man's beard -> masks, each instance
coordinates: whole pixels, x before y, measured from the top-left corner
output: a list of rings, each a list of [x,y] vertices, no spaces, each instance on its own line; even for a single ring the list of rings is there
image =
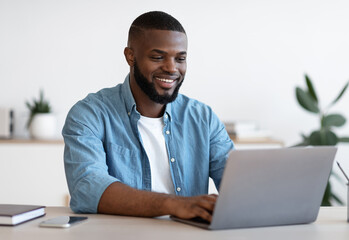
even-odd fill
[[[153,101],[160,104],[166,104],[174,101],[177,97],[180,88],[184,80],[184,77],[182,80],[176,87],[171,95],[166,93],[164,95],[160,95],[156,90],[155,85],[153,82],[148,82],[147,78],[141,73],[138,67],[137,62],[135,62],[134,67],[134,76],[135,80],[138,85],[147,96]]]

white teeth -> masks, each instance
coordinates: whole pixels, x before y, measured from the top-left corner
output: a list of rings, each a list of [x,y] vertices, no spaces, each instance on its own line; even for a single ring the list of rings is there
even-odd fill
[[[170,83],[171,83],[175,80],[168,79],[158,78],[157,79],[163,82]]]

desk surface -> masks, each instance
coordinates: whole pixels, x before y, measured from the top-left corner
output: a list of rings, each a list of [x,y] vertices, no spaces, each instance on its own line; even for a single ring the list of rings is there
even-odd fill
[[[97,214],[88,215],[88,221],[67,229],[41,228],[37,225],[42,221],[53,217],[65,215],[74,215],[69,208],[61,207],[48,207],[46,210],[46,216],[14,227],[10,227],[0,226],[0,239],[25,239],[29,240],[36,239],[48,239],[52,240],[59,239],[82,239],[86,240],[91,239],[139,239],[143,240],[148,239],[163,239],[170,240],[174,239],[178,240],[183,239],[201,240],[210,239],[266,239],[270,240],[277,239],[295,239],[300,240],[305,239],[310,240],[314,239],[319,240],[325,239],[346,240],[349,238],[349,223],[347,223],[347,212],[345,207],[333,207],[321,208],[317,221],[311,224],[287,226],[244,229],[226,230],[211,231],[202,229],[172,221],[168,217],[152,218],[145,218],[127,217]]]

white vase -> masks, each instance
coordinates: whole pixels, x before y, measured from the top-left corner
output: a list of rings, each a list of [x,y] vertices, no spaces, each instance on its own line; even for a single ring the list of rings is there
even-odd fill
[[[33,119],[29,128],[30,135],[32,138],[39,139],[54,139],[56,136],[56,118],[54,114],[50,113],[39,113],[34,115]]]

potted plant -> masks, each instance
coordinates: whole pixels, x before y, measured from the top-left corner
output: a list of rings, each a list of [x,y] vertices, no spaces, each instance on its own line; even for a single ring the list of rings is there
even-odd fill
[[[42,90],[40,90],[39,100],[33,99],[32,103],[27,101],[26,104],[30,112],[29,121],[28,119],[27,127],[29,131],[32,138],[39,139],[51,139],[55,137],[56,131],[56,119],[51,110],[51,107],[48,101],[44,99],[44,94]]]
[[[320,128],[312,132],[307,136],[307,135],[302,134],[303,141],[295,146],[322,145],[335,145],[340,142],[349,142],[349,137],[339,137],[333,130],[333,128],[337,128],[342,126],[346,123],[346,118],[342,115],[338,113],[329,113],[329,109],[336,103],[339,101],[347,89],[349,84],[349,82],[347,82],[336,98],[327,106],[323,108],[320,104],[320,102],[312,83],[309,77],[305,74],[305,80],[307,88],[303,89],[299,87],[296,87],[296,97],[300,106],[309,112],[313,114],[317,115],[320,123]],[[322,203],[323,206],[331,206],[333,201],[338,203],[343,205],[343,203],[336,194],[332,192],[331,184],[329,180],[326,188]],[[331,176],[338,177],[335,173],[331,172]]]

